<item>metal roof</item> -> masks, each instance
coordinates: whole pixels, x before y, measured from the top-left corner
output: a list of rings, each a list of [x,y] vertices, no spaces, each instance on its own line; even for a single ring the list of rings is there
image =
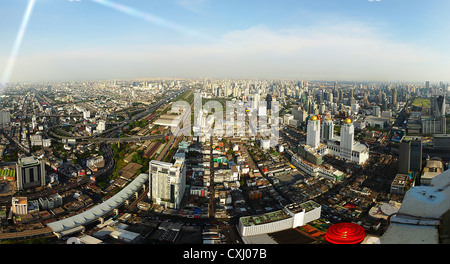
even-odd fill
[[[149,178],[149,174],[140,174],[139,176],[118,193],[114,196],[101,204],[97,205],[86,211],[77,215],[58,221],[46,224],[55,232],[60,232],[90,223],[105,215],[115,209],[119,207],[136,192],[147,182]]]

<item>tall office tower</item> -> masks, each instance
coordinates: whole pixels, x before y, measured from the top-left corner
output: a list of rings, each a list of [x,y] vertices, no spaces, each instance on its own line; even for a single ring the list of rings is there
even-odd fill
[[[104,120],[100,120],[97,127],[97,131],[102,132],[106,130],[106,122]]]
[[[244,89],[244,95],[246,99],[247,101],[248,99],[248,97],[250,93],[250,83],[247,83],[246,87]]]
[[[309,115],[314,115],[318,114],[316,112],[317,106],[315,101],[311,101],[309,105],[308,104],[308,108],[307,110]]]
[[[149,165],[149,190],[148,197],[158,204],[170,208],[178,209],[181,201],[183,197],[186,186],[186,168],[183,160],[177,159],[174,164],[170,163],[152,160]]]
[[[410,170],[413,171],[420,172],[422,168],[422,137],[415,137],[411,140],[411,144],[410,159],[411,157]]]
[[[90,118],[90,111],[85,109],[83,112],[83,118],[86,119]]]
[[[221,86],[218,86],[216,89],[215,95],[218,97],[221,96],[222,91]]]
[[[334,124],[331,118],[329,117],[325,117],[325,121],[322,122],[322,126],[321,131],[322,136],[321,137],[325,140],[329,140],[333,138],[334,136]]]
[[[260,100],[260,96],[259,93],[255,93],[252,98],[253,102],[252,103],[252,108],[257,110],[259,107]]]
[[[272,96],[269,92],[266,97],[266,99],[267,109],[270,110],[271,108]]]
[[[292,111],[292,113],[294,117],[294,119],[299,121],[301,122],[305,121],[307,114],[307,113],[303,108],[299,106],[295,106]]]
[[[399,157],[399,173],[404,174],[409,174],[410,171],[420,172],[422,165],[422,137],[418,136],[410,137],[412,136],[405,136],[400,140]]]
[[[430,100],[431,115],[436,117],[445,115],[446,111],[445,104],[445,97],[441,95],[437,97],[431,97]]]
[[[426,81],[425,87],[427,91],[429,90],[430,86],[430,82],[428,81]]]
[[[395,105],[397,102],[397,89],[393,88],[392,91],[392,105]]]
[[[388,109],[388,103],[386,99],[383,99],[383,101],[381,107],[381,111],[387,111]]]
[[[43,186],[46,184],[45,177],[45,164],[43,160],[39,160],[33,157],[28,157],[20,159],[16,165],[16,169],[17,189],[22,190],[35,187]]]
[[[378,106],[374,106],[373,109],[373,115],[379,117],[381,116],[381,108]]]
[[[340,135],[341,139],[340,144],[342,154],[343,152],[343,157],[349,159],[351,159],[352,149],[353,151],[354,137],[354,126],[351,119],[347,118],[344,122],[344,123],[341,127],[341,131]]]
[[[382,95],[382,90],[380,89],[378,93],[378,104],[382,104],[383,100]]]
[[[333,94],[333,102],[336,103],[340,100],[339,93],[338,91],[334,91]]]
[[[1,110],[0,115],[0,124],[6,124],[10,123],[10,111],[8,110]]]
[[[229,93],[230,89],[229,84],[226,84],[224,88],[224,92],[223,90],[224,94],[224,96],[227,97],[229,96]]]
[[[236,87],[235,85],[232,91],[233,91],[233,97],[238,97],[240,95],[239,92],[239,88],[236,84]]]
[[[306,144],[314,148],[314,149],[318,147],[320,142],[320,122],[317,117],[318,116],[313,116],[308,120],[307,129]]]
[[[316,102],[319,104],[323,102],[323,96],[324,98],[323,91],[321,90],[317,90],[314,95],[315,95],[314,97]]]
[[[328,91],[326,100],[330,102],[333,102],[333,93],[331,92],[329,92]]]
[[[352,115],[355,114],[355,115],[358,114],[360,107],[358,103],[351,103],[351,111]]]

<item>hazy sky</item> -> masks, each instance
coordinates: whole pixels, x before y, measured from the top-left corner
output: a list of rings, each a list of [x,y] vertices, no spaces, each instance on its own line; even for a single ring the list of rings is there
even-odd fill
[[[383,0],[379,1],[359,0],[149,0],[36,0],[11,76],[10,81],[75,80],[154,77],[275,78],[307,80],[430,81],[450,81],[450,0]],[[0,76],[4,71],[26,8],[28,0],[0,0]]]

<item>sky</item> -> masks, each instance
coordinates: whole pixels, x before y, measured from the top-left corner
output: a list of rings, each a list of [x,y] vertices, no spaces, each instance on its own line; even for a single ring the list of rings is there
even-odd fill
[[[450,1],[445,0],[271,0],[79,0],[0,0],[0,75],[9,82],[50,81],[69,81],[146,78],[189,78],[276,79],[358,81],[450,82]],[[34,1],[34,5],[26,22],[22,22],[29,2]],[[24,35],[18,40],[21,27]],[[8,66],[12,70],[6,75]]]

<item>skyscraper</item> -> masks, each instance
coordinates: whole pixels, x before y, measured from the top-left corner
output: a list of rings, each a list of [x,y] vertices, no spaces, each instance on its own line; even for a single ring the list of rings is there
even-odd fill
[[[0,124],[6,124],[10,123],[10,117],[11,115],[9,110],[1,110],[0,113]]]
[[[149,168],[149,190],[148,197],[152,199],[157,204],[170,208],[178,209],[184,194],[186,183],[186,168],[183,160],[179,159],[173,164],[154,160],[150,161]]]
[[[395,105],[397,102],[397,89],[393,88],[392,91],[392,105]]]
[[[259,109],[260,99],[260,95],[258,92],[253,95],[253,99],[254,109]]]
[[[318,116],[312,116],[308,121],[307,127],[306,144],[314,148],[314,149],[318,147],[320,142],[320,122],[317,117]]]
[[[431,115],[437,117],[445,115],[446,111],[445,106],[445,97],[441,95],[442,96],[435,97],[431,97],[430,100]]]
[[[341,152],[345,158],[350,159],[352,154],[354,139],[354,126],[351,119],[347,118],[344,122],[344,123],[341,127],[341,136],[340,134],[341,140],[340,144],[341,148]]]
[[[43,160],[39,160],[33,157],[28,157],[20,159],[16,165],[17,190],[22,190],[35,187],[44,186],[46,182],[45,179],[45,164]]]
[[[334,136],[334,124],[330,117],[326,117],[324,121],[322,123],[322,127],[321,131],[322,137],[324,140],[328,140],[333,138]]]
[[[269,92],[266,97],[267,109],[269,110],[271,109],[272,97],[272,96]]]
[[[410,137],[412,136],[404,136],[401,140],[400,144],[399,153],[399,173],[404,174],[409,174],[410,171],[414,171],[419,172],[422,167],[422,137],[418,136]]]

